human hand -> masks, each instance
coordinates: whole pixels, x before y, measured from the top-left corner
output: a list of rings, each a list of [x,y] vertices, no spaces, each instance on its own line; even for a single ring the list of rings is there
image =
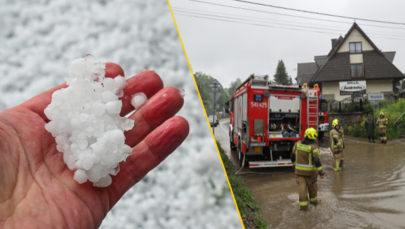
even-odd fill
[[[322,175],[320,175],[320,179],[323,179],[324,178],[324,174]]]
[[[90,181],[79,185],[73,178],[74,172],[69,169],[63,161],[63,154],[57,151],[55,139],[44,127],[45,123],[49,122],[44,113],[44,109],[50,104],[52,92],[68,86],[63,84],[41,94],[13,108],[0,112],[0,228],[97,228],[110,209],[114,206],[124,193],[160,163],[182,143],[187,136],[189,131],[188,123],[184,118],[174,115],[180,110],[184,101],[178,89],[171,87],[163,88],[163,83],[160,77],[154,72],[145,70],[128,80],[124,92],[121,117],[129,113],[134,109],[130,103],[132,95],[139,92],[145,93],[149,100],[128,118],[135,120],[135,125],[132,130],[125,132],[126,144],[134,148],[131,154],[126,161],[120,164],[121,171],[114,177],[111,185],[106,188],[98,188],[93,186]],[[123,70],[117,65],[107,62],[106,69],[106,77],[114,77],[118,75],[123,75]]]

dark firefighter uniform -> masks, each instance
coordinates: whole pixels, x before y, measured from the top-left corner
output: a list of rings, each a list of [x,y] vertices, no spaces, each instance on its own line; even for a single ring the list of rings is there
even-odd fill
[[[309,194],[310,203],[315,205],[319,203],[317,196],[317,172],[322,176],[324,175],[324,171],[321,162],[319,150],[313,139],[304,138],[306,139],[297,142],[294,146],[291,156],[292,161],[295,166],[296,180],[299,187],[299,194],[300,210],[306,210],[308,206],[308,198],[307,189]]]
[[[384,115],[382,111],[378,120],[377,119],[377,124],[379,128],[379,134],[381,142],[381,143],[386,144],[387,139],[386,132],[386,125],[388,124],[388,120]]]

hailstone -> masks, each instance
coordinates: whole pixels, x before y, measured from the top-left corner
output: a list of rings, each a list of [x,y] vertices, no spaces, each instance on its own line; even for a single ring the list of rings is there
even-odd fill
[[[63,153],[63,159],[68,168],[75,171],[73,178],[80,184],[88,181],[93,182],[93,185],[99,187],[107,187],[112,183],[112,179],[110,175],[116,175],[119,170],[119,163],[126,160],[132,150],[130,146],[126,145],[124,132],[132,129],[134,125],[134,121],[119,115],[122,107],[122,103],[119,97],[123,95],[123,89],[126,84],[125,78],[121,76],[114,78],[105,78],[105,64],[100,62],[96,62],[95,57],[88,55],[84,58],[80,58],[73,61],[68,70],[68,74],[65,79],[69,87],[55,91],[52,95],[52,101],[44,111],[50,122],[45,125],[46,130],[50,132],[55,138],[57,150]]]

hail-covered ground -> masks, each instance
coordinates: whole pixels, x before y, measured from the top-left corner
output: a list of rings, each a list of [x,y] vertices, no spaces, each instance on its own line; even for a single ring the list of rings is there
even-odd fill
[[[110,1],[70,1],[66,0],[50,1],[45,0],[31,1],[14,1],[0,0],[0,111],[15,106],[40,93],[64,82],[68,66],[72,61],[87,54],[91,54],[101,61],[118,63],[122,66],[128,78],[144,69],[155,70],[162,78],[166,86],[170,85],[185,90],[185,103],[180,114],[190,122],[190,135],[182,145],[158,167],[131,189],[124,196],[108,214],[100,228],[242,228],[203,110],[167,3],[163,0],[133,1],[118,0]]]

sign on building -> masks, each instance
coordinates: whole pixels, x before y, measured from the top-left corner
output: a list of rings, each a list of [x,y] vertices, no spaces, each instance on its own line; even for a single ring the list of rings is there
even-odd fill
[[[346,81],[342,82],[339,82],[340,95],[360,94],[366,94],[366,81]]]
[[[384,93],[368,93],[368,100],[371,101],[377,101],[384,100]]]

